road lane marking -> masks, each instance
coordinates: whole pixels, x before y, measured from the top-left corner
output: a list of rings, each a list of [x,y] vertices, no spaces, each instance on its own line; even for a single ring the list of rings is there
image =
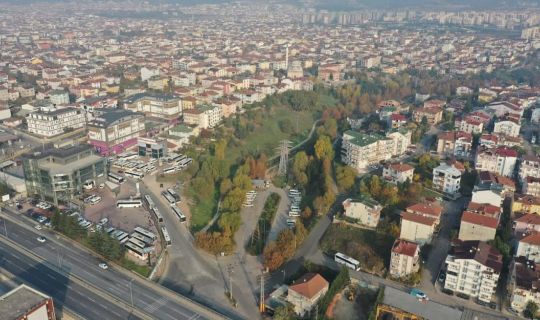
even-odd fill
[[[52,279],[57,280],[58,280],[56,277],[48,273],[46,273],[46,276]]]

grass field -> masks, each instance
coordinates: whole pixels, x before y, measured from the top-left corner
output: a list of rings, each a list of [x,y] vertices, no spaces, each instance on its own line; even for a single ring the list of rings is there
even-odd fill
[[[382,275],[388,266],[390,258],[390,250],[395,239],[391,236],[387,234],[383,234],[373,230],[356,228],[345,224],[338,223],[330,226],[321,240],[320,245],[321,249],[328,253],[340,252],[356,259],[360,262],[362,270]]]
[[[215,213],[217,208],[217,204],[219,200],[219,191],[215,189],[215,193],[212,201],[202,201],[197,203],[190,208],[192,217],[190,227],[190,229],[194,232],[200,231],[213,217]],[[190,195],[191,199],[194,199],[193,195]],[[190,193],[192,190],[190,188]]]
[[[269,157],[275,155],[280,140],[287,139],[295,144],[301,141],[308,135],[315,120],[313,114],[306,111],[300,112],[296,112],[286,107],[274,107],[266,119],[265,118],[261,126],[256,127],[256,129],[241,141],[241,145],[227,149],[226,154],[227,159],[232,162],[241,156],[250,153],[264,152]],[[288,119],[292,122],[293,127],[296,132],[291,135],[282,132],[279,126],[280,121]]]

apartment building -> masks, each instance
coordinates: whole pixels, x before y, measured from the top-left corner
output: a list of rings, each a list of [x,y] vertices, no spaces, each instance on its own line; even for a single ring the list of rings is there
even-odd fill
[[[499,251],[485,242],[477,241],[457,241],[452,247],[445,261],[447,270],[444,288],[470,297],[476,298],[480,301],[487,303],[491,303],[493,295],[496,291],[498,281],[502,268],[502,256]]]
[[[464,131],[451,131],[440,133],[437,137],[437,153],[440,155],[461,158],[467,158],[471,155],[472,141],[472,134]]]
[[[532,232],[540,232],[540,215],[530,213],[526,213],[513,220],[513,227],[516,237],[521,234]]]
[[[456,130],[473,134],[478,134],[482,133],[485,125],[491,121],[490,117],[482,113],[475,113],[466,115],[462,118],[456,120],[454,124]]]
[[[425,117],[427,121],[427,123],[431,126],[435,125],[441,122],[442,120],[443,111],[442,108],[436,107],[421,107],[423,108],[418,108],[413,111],[413,120],[418,123],[421,123],[423,118]]]
[[[401,214],[400,231],[400,238],[406,240],[410,241],[423,245],[427,243],[431,243],[437,224],[437,220],[432,217],[423,216],[408,212],[404,212]]]
[[[529,213],[540,214],[540,197],[537,197],[529,195],[515,195],[514,200],[512,204],[512,212]]]
[[[406,212],[421,216],[435,219],[435,223],[438,224],[440,223],[440,218],[442,214],[443,208],[442,206],[435,202],[430,202],[426,201],[426,202],[412,204],[406,208]]]
[[[344,215],[349,218],[356,220],[360,224],[369,227],[375,228],[379,222],[381,213],[382,207],[378,202],[372,199],[366,197],[358,199],[346,199],[342,204],[344,208]]]
[[[76,129],[83,128],[86,123],[86,115],[83,110],[71,107],[58,109],[44,109],[44,110],[28,114],[26,118],[28,129],[29,132],[44,137],[50,137],[62,134],[71,129]]]
[[[521,159],[519,167],[519,177],[521,182],[523,182],[524,181],[526,177],[531,177],[540,178],[540,158],[535,156],[528,155],[524,155]]]
[[[105,109],[96,113],[93,120],[89,121],[88,126],[88,133],[89,143],[95,147],[98,153],[103,155],[118,154],[137,144],[137,138],[145,132],[145,125],[144,114],[123,109]]]
[[[390,182],[395,184],[399,183],[403,183],[408,180],[411,182],[413,181],[414,167],[407,164],[399,163],[394,163],[392,164],[388,164],[384,166],[382,176],[385,181]]]
[[[57,105],[66,105],[70,103],[69,94],[67,91],[63,90],[53,90],[48,93],[49,100],[52,104]]]
[[[200,105],[193,109],[185,110],[183,115],[184,119],[184,123],[188,125],[195,125],[202,129],[210,129],[215,127],[220,124],[223,118],[222,108],[218,106],[208,105]]]
[[[510,304],[511,308],[519,313],[523,312],[527,304],[532,301],[538,303],[540,300],[540,263],[529,260],[525,257],[516,257],[510,266],[509,278],[508,282],[507,291],[510,295]]]
[[[59,147],[55,147],[51,145],[44,149],[40,148],[36,152],[23,155],[23,168],[28,196],[35,197],[58,205],[60,203],[65,204],[69,203],[72,199],[83,194],[83,184],[91,183],[95,186],[105,182],[107,177],[107,173],[106,158],[101,157],[94,153],[93,146],[86,145],[71,145]]]
[[[484,170],[494,172],[504,176],[510,177],[513,175],[514,169],[516,165],[518,154],[515,150],[505,147],[498,147],[496,148],[481,148],[477,152],[475,166],[476,170]]]
[[[391,151],[393,156],[399,156],[405,154],[408,148],[411,144],[412,132],[405,128],[401,128],[399,129],[393,129],[386,133],[386,137],[393,141],[393,146]]]
[[[343,138],[341,154],[341,158],[343,162],[359,171],[363,171],[370,165],[379,163],[381,161],[390,159],[394,148],[394,142],[393,140],[377,134],[366,134],[350,130],[343,133]]]
[[[528,230],[517,235],[517,247],[515,256],[517,257],[522,256],[537,263],[540,263],[540,232],[532,230]]]
[[[390,266],[389,271],[391,276],[397,278],[401,278],[406,277],[419,271],[420,265],[420,248],[418,244],[413,242],[402,239],[396,239],[392,247],[391,252]]]
[[[493,133],[498,134],[503,134],[507,136],[514,137],[518,137],[519,135],[521,125],[520,124],[518,119],[512,118],[504,118],[500,120],[495,121]]]
[[[178,97],[170,95],[149,93],[139,93],[129,97],[124,100],[124,108],[133,112],[139,112],[143,113],[147,116],[165,119],[168,120],[173,120],[179,117],[182,112],[182,108],[181,99]]]
[[[485,215],[467,210],[462,214],[458,239],[465,241],[473,240],[486,241],[492,240],[495,238],[496,232],[499,222],[499,218]]]
[[[516,184],[514,180],[510,178],[502,176],[496,173],[488,171],[479,171],[478,174],[477,183],[477,187],[481,189],[498,189],[502,190],[502,194],[505,196],[512,196],[516,191]]]
[[[533,196],[538,197],[540,197],[540,178],[537,178],[529,176],[524,179],[522,186],[522,193]]]
[[[459,194],[461,178],[461,171],[454,166],[446,163],[441,163],[439,166],[433,169],[433,187],[447,195],[452,196],[456,196]]]

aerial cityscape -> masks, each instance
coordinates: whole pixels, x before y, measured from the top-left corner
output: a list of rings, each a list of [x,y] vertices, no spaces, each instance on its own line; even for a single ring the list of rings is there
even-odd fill
[[[0,0],[0,320],[108,319],[198,319],[475,320],[540,319],[540,0],[459,0],[236,0],[87,0]]]

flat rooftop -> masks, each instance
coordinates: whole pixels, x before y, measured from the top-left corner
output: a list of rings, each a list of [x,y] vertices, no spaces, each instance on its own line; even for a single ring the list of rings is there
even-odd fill
[[[0,314],[0,320],[10,320],[17,319],[33,308],[49,298],[49,297],[25,285],[20,285],[20,286],[12,290],[0,297]]]

